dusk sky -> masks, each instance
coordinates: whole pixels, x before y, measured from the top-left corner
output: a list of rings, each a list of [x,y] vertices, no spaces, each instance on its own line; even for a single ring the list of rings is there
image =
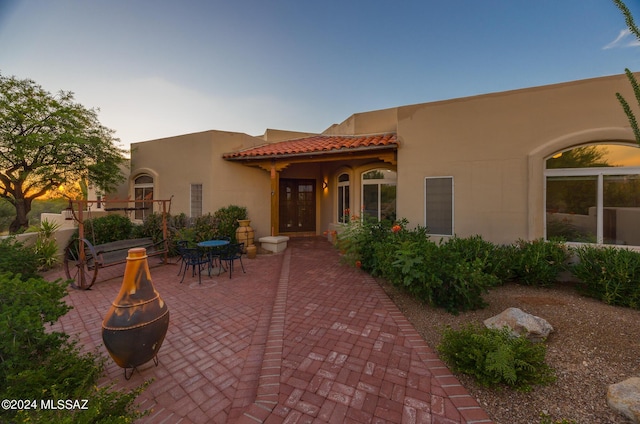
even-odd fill
[[[629,35],[622,15],[610,0],[449,0],[441,1],[321,0],[230,0],[226,1],[102,0],[0,0],[0,74],[32,79],[52,93],[70,90],[85,107],[100,109],[99,118],[104,125],[116,131],[123,144],[213,129],[260,135],[268,128],[320,132],[356,113],[380,109],[623,73],[625,68],[640,72],[640,45]],[[639,22],[640,6],[637,0],[626,1]]]

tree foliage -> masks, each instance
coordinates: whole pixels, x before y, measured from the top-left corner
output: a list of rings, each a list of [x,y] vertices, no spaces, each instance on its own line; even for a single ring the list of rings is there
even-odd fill
[[[85,179],[104,192],[112,191],[124,178],[120,168],[125,162],[125,151],[117,146],[113,131],[100,124],[96,109],[88,109],[74,101],[73,92],[61,91],[54,96],[32,80],[0,75],[0,197],[7,199],[16,208],[16,218],[10,226],[10,231],[15,232],[28,226],[26,215],[30,210],[32,201],[63,185]]]

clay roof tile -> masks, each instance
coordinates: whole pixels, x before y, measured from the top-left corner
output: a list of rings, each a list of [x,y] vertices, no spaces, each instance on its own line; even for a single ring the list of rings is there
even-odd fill
[[[322,152],[339,152],[350,149],[365,149],[372,146],[379,147],[387,146],[392,147],[398,145],[396,134],[392,133],[384,134],[364,136],[335,136],[320,135],[268,144],[223,155],[224,159],[252,159],[290,155],[307,154]]]

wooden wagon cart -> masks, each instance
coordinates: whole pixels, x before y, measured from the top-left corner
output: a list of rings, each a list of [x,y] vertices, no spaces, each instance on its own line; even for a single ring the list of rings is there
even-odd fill
[[[155,240],[151,237],[135,239],[120,240],[102,244],[94,244],[85,237],[85,219],[90,219],[92,207],[105,202],[94,200],[71,200],[69,206],[68,211],[73,219],[78,223],[78,238],[71,241],[65,250],[63,263],[66,277],[71,280],[72,287],[85,290],[89,289],[96,281],[99,269],[125,263],[129,249],[136,247],[146,247],[148,256],[157,256],[164,255],[163,261],[167,264],[169,247],[166,216],[170,207],[171,200],[109,200],[108,205],[124,205],[126,206],[105,208],[104,211],[119,211],[128,212],[148,208],[157,205],[162,215],[162,231],[161,240]]]

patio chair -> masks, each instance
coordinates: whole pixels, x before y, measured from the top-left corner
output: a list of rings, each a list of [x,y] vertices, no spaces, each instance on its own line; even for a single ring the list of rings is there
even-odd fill
[[[180,275],[183,271],[183,267],[185,266],[185,262],[183,254],[182,255],[182,250],[188,248],[188,243],[190,243],[186,240],[180,240],[176,241],[176,249],[178,253],[179,257],[178,261],[180,262],[180,268],[177,274],[178,275]]]
[[[199,284],[201,284],[201,272],[203,265],[208,265],[210,262],[207,253],[200,249],[196,248],[181,248],[182,263],[184,264],[183,274],[180,283],[182,283],[184,279],[186,273],[189,268],[193,269],[192,270],[192,276],[195,276],[196,268],[198,273]]]
[[[233,273],[234,265],[235,260],[239,260],[242,268],[243,273],[246,273],[244,266],[242,262],[242,256],[244,248],[244,243],[231,243],[224,249],[219,258],[221,262],[225,262],[227,264],[227,268],[229,272],[229,278],[231,278]],[[221,271],[222,265],[219,270],[219,276]]]

